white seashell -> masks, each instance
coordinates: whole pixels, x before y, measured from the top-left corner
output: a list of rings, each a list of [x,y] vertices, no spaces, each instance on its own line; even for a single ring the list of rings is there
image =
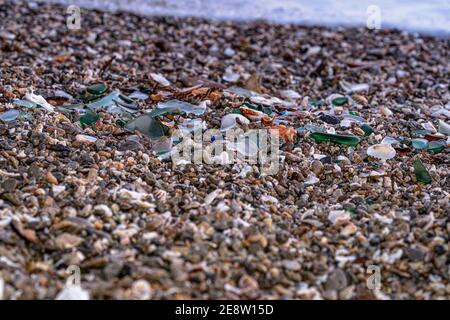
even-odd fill
[[[377,145],[370,146],[367,151],[368,155],[376,158],[386,160],[391,159],[395,157],[396,153],[395,149],[389,144],[375,144]]]
[[[381,114],[385,116],[389,117],[393,115],[393,113],[389,108],[385,107],[381,107],[380,110]]]
[[[219,212],[226,212],[230,210],[230,207],[227,205],[222,201],[216,206],[216,210]]]
[[[421,124],[424,129],[431,132],[432,133],[436,133],[437,131],[433,124],[430,122],[426,122]]]
[[[372,170],[369,174],[370,177],[381,177],[385,175],[387,173],[383,172],[377,172],[379,171]]]
[[[251,122],[247,118],[239,114],[228,114],[223,117],[221,121],[221,131],[226,131],[237,127],[237,120],[238,118],[240,122],[244,124],[248,124]]]
[[[206,122],[201,119],[197,118],[198,119],[187,119],[178,127],[182,130],[187,132],[191,132],[202,131],[207,129]]]
[[[291,90],[281,90],[280,93],[281,97],[288,100],[296,100],[302,97],[301,96],[301,95],[295,91]]]
[[[75,140],[81,143],[95,143],[97,140],[97,138],[91,136],[79,134],[77,136],[76,134]]]
[[[161,74],[155,73],[150,73],[151,78],[162,86],[165,87],[170,86],[170,82],[163,76]]]
[[[322,48],[319,46],[312,46],[311,48],[310,46],[305,54],[304,58],[305,58],[318,54],[321,50]]]
[[[311,174],[312,175],[309,175],[307,180],[303,183],[306,185],[312,185],[318,183],[320,181],[315,175]]]
[[[344,210],[332,210],[334,211],[330,211],[328,215],[328,220],[334,225],[344,225],[349,223],[351,218],[350,213]]]
[[[27,100],[38,104],[48,111],[54,111],[54,107],[45,100],[46,99],[39,95],[37,95],[35,94],[31,92],[32,93],[27,93],[24,98]]]
[[[286,104],[288,103],[276,97],[272,97],[266,98],[262,96],[254,96],[250,98],[251,101],[258,104],[264,104],[262,105],[272,106],[275,104]]]
[[[348,157],[341,155],[337,157],[337,161],[350,161]]]
[[[224,151],[222,153],[217,156],[214,156],[211,160],[212,163],[222,165],[230,164],[232,161],[230,158],[228,154],[228,152]]]
[[[89,293],[85,290],[80,287],[82,286],[77,285],[74,285],[66,287],[57,295],[56,300],[89,300]]]
[[[237,82],[239,80],[240,76],[238,73],[234,72],[233,72],[231,68],[227,68],[225,71],[225,72],[222,77],[222,79],[228,82],[233,83]]]
[[[143,300],[148,300],[151,298],[152,294],[152,290],[150,284],[145,280],[141,279],[136,281],[132,284],[131,291],[131,295],[134,299]]]
[[[327,157],[326,155],[318,154],[313,154],[313,158],[316,160],[319,160]]]
[[[357,84],[352,84],[346,81],[340,81],[340,84],[342,88],[343,89],[348,93],[353,92],[357,92],[367,90],[369,89],[369,85],[367,83]]]

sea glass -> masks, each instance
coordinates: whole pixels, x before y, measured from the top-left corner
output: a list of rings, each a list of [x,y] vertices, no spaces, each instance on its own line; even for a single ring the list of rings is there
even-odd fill
[[[418,150],[425,149],[428,147],[428,141],[425,139],[417,138],[412,140],[412,145],[414,149],[420,149]]]
[[[423,183],[428,184],[432,182],[432,179],[430,175],[420,159],[418,157],[413,163],[414,172],[417,180],[418,181]]]
[[[332,134],[326,133],[314,132],[309,136],[317,142],[330,142],[343,145],[353,146],[357,146],[360,142],[361,141],[358,137],[350,135],[346,135]]]

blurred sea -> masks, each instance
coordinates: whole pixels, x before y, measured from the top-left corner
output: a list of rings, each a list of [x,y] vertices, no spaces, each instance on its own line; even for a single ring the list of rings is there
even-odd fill
[[[366,26],[369,15],[367,10],[370,5],[376,5],[380,8],[381,28],[396,28],[412,32],[418,32],[449,37],[450,33],[450,0],[298,0],[45,0],[49,2],[54,2],[78,5],[85,8],[94,8],[111,11],[127,11],[147,15],[193,16],[217,19],[247,20],[260,19],[281,23],[292,23],[308,25],[343,26]]]

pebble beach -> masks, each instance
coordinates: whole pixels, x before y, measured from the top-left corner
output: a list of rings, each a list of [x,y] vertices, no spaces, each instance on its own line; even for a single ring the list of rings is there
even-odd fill
[[[449,210],[450,62],[450,39],[384,29],[301,26],[260,21],[221,21],[184,17],[148,17],[122,12],[113,13],[82,9],[81,29],[68,29],[66,5],[0,0],[0,300],[73,298],[106,299],[417,299],[450,299]],[[197,120],[206,129],[223,129],[227,118],[238,119],[228,125],[246,132],[255,129],[268,129],[279,137],[278,171],[265,175],[258,164],[225,161],[221,154],[210,163],[188,163],[171,159],[170,153],[178,144],[170,133]],[[80,267],[80,285],[67,286],[69,265]],[[379,270],[379,287],[371,288],[368,270]]]

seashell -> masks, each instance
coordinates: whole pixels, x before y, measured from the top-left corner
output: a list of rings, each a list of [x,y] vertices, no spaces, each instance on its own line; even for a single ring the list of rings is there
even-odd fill
[[[228,114],[223,117],[221,121],[221,131],[226,131],[230,129],[236,128],[238,127],[237,120],[242,123],[242,124],[247,125],[250,123],[249,119],[239,114]]]
[[[328,219],[332,224],[337,226],[341,225],[345,225],[349,223],[351,218],[350,213],[344,210],[331,210],[328,215]]]
[[[291,90],[284,90],[280,91],[280,96],[284,99],[291,100],[291,101],[295,100],[294,101],[301,98],[301,95],[295,91]]]
[[[89,294],[86,290],[82,289],[80,285],[71,285],[73,286],[68,286],[64,288],[61,292],[60,291],[56,297],[56,300],[89,300]]]
[[[312,185],[318,183],[320,180],[313,174],[311,174],[307,177],[309,178],[305,181],[304,182],[305,185]]]
[[[150,77],[156,82],[162,86],[165,87],[170,86],[170,82],[163,76],[161,74],[155,73],[150,73]]]
[[[288,103],[278,98],[274,97],[264,98],[266,97],[261,96],[257,95],[259,96],[252,96],[249,100],[257,104],[262,104],[268,106],[272,106],[276,104],[288,104]]]
[[[367,153],[368,155],[379,159],[386,160],[391,159],[395,157],[396,153],[395,149],[389,144],[377,144],[368,148]]]
[[[363,96],[358,94],[354,94],[353,96],[352,94],[352,99],[361,104],[364,105],[368,104],[368,99]]]
[[[77,142],[90,144],[91,143],[95,143],[97,140],[97,138],[91,136],[79,134],[77,135],[76,135],[75,139]]]
[[[206,122],[201,119],[197,118],[198,119],[186,119],[183,123],[179,125],[179,128],[184,131],[189,132],[201,131],[206,130],[207,126],[206,127]]]
[[[31,92],[32,93],[27,93],[24,98],[24,99],[35,103],[39,105],[48,111],[54,111],[54,107],[45,100],[45,98],[39,95],[37,95]]]
[[[237,82],[239,80],[240,76],[238,73],[234,72],[233,72],[231,68],[227,68],[225,71],[225,72],[222,77],[222,79],[228,82],[233,83]]]
[[[366,83],[356,84],[352,84],[346,81],[340,81],[339,83],[343,90],[344,90],[348,93],[351,92],[355,92],[364,91],[369,89],[369,85]]]
[[[431,133],[436,133],[437,131],[433,124],[432,123],[428,121],[429,122],[425,122],[421,124],[423,128]]]

